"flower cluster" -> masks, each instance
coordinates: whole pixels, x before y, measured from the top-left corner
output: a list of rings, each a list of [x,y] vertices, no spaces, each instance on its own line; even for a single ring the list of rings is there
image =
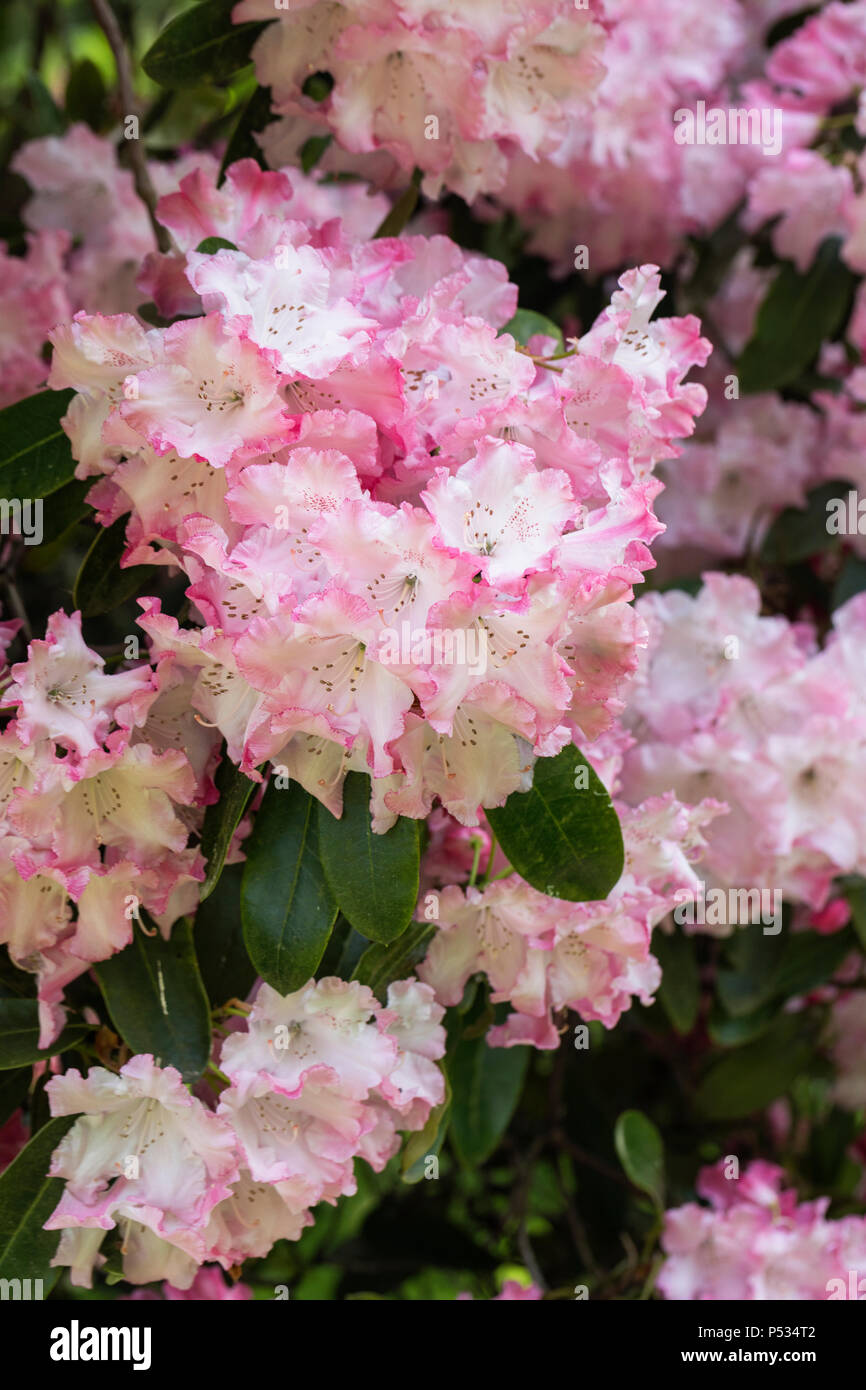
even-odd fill
[[[828,1197],[798,1204],[796,1192],[783,1187],[784,1169],[756,1160],[737,1179],[726,1175],[726,1159],[701,1171],[697,1183],[697,1193],[711,1205],[689,1204],[667,1211],[661,1243],[667,1256],[656,1283],[665,1298],[675,1300],[820,1300],[848,1298],[852,1275],[855,1285],[854,1298],[860,1298],[859,1281],[866,1272],[866,1218],[855,1215],[827,1221]]]
[[[247,1258],[264,1256],[278,1239],[297,1240],[313,1219],[309,1208],[355,1191],[354,1158],[361,1157],[379,1172],[401,1145],[399,1132],[423,1129],[431,1108],[444,1100],[444,1080],[436,1061],[444,1052],[443,1012],[428,987],[411,978],[391,984],[385,1009],[366,986],[326,977],[284,997],[262,984],[243,1030],[230,1033],[221,1044],[220,1071],[229,1081],[216,1099],[207,1086],[200,1087],[211,1103],[189,1092],[174,1067],[160,1068],[149,1055],[136,1055],[115,1074],[97,1066],[84,1078],[74,1069],[52,1079],[47,1086],[53,1115],[80,1115],[55,1152],[50,1173],[66,1180],[63,1194],[46,1228],[63,1232],[54,1264],[69,1267],[72,1283],[90,1286],[106,1231],[119,1229],[125,1279],[137,1285],[164,1279],[177,1290],[190,1290],[203,1263],[219,1264],[227,1271]]]
[[[709,353],[695,318],[652,319],[662,295],[654,266],[629,271],[594,326],[564,355],[540,334],[524,349],[502,328],[517,307],[502,266],[464,252],[443,237],[355,238],[335,217],[317,226],[292,217],[290,178],[242,160],[219,191],[199,172],[187,176],[158,210],[181,250],[153,263],[154,285],[178,300],[178,268],[200,313],[149,331],[131,316],[83,315],[56,330],[50,385],[77,390],[65,420],[81,476],[105,475],[90,494],[106,524],[129,512],[127,564],[151,560],[184,568],[199,627],[182,628],[152,600],[141,601],[155,659],[190,684],[191,707],[226,739],[229,756],[255,779],[266,761],[283,768],[338,814],[344,773],[350,765],[373,773],[375,828],[385,830],[398,814],[425,817],[436,798],[464,824],[477,824],[478,806],[500,805],[519,785],[533,757],[555,753],[576,734],[592,738],[621,710],[620,689],[643,639],[628,600],[651,559],[647,546],[660,529],[653,512],[655,462],[674,456],[705,402],[704,390],[682,378]],[[237,249],[191,250],[206,236],[220,236]]]
[[[207,801],[217,796],[208,772],[216,763],[215,735],[195,720],[180,676],[167,664],[155,673],[146,665],[106,672],[104,660],[82,642],[80,615],[57,612],[49,618],[46,639],[31,642],[27,660],[12,666],[3,701],[16,709],[0,736],[0,937],[16,966],[37,974],[42,1046],[46,1046],[59,1034],[65,1017],[60,1004],[66,984],[128,944],[142,908],[146,908],[166,935],[175,919],[195,906],[203,872],[200,854],[187,843]]]
[[[346,4],[309,0],[281,10],[259,38],[252,54],[259,82],[272,90],[274,111],[284,118],[283,129],[267,138],[296,142],[324,130],[333,134],[342,148],[360,156],[378,155],[377,173],[387,176],[394,167],[409,172],[416,166],[425,171],[424,191],[435,197],[445,185],[468,199],[503,186],[513,149],[525,150],[532,158],[551,158],[566,148],[572,127],[588,115],[589,101],[604,72],[598,58],[605,31],[587,10],[567,0],[535,0],[528,6],[515,1],[481,8],[463,0],[432,6],[412,0],[347,0]],[[232,13],[236,23],[274,18],[272,0],[241,0]],[[325,69],[333,81],[329,95],[307,94],[308,77]]]
[[[701,421],[700,437],[686,443],[681,459],[658,471],[666,485],[656,510],[666,529],[657,544],[666,558],[674,552],[697,550],[704,556],[738,558],[759,547],[775,517],[786,507],[803,507],[808,489],[819,480],[819,458],[826,458],[826,426],[809,406],[784,400],[775,393],[761,393],[728,403],[720,391],[711,390],[709,407]]]
[[[716,885],[775,888],[792,901],[821,909],[829,897],[834,876],[866,870],[866,810],[860,790],[866,764],[866,708],[863,701],[863,661],[866,602],[860,594],[834,613],[833,630],[820,651],[811,625],[762,615],[759,590],[745,577],[708,574],[696,598],[681,591],[647,595],[636,604],[649,629],[649,642],[632,690],[626,721],[638,740],[625,756],[622,787],[629,802],[670,789],[690,805],[707,796],[726,804],[730,813],[712,823],[700,868]]]
[[[510,1002],[514,1011],[486,1035],[490,1046],[528,1044],[548,1050],[559,1046],[561,1022],[553,1017],[568,1008],[576,1011],[582,1019],[613,1027],[636,998],[649,1005],[662,975],[651,950],[651,931],[685,895],[695,892],[698,881],[691,864],[706,846],[702,830],[723,808],[708,800],[690,809],[669,794],[651,798],[635,809],[615,802],[622,826],[625,849],[625,870],[606,900],[572,903],[538,892],[514,873],[480,886],[458,887],[454,881],[466,876],[459,859],[462,842],[449,835],[452,863],[449,885],[436,897],[438,930],[418,972],[445,1005],[459,1004],[468,978],[479,970],[489,979],[492,1004]],[[622,754],[611,745],[627,745],[629,740],[620,735],[600,740],[595,756],[616,790],[615,771]],[[441,826],[429,851],[435,870],[448,881],[447,853]],[[430,896],[423,894],[423,916],[428,914]],[[607,759],[599,756],[606,743]]]
[[[13,158],[12,169],[26,180],[32,192],[23,213],[26,226],[43,235],[63,236],[65,287],[72,308],[112,313],[136,309],[143,297],[136,284],[144,260],[155,251],[155,237],[146,209],[136,191],[132,173],[119,163],[114,142],[99,136],[83,123],[75,123],[63,135],[53,135],[27,141]],[[150,161],[149,174],[157,190],[164,195],[177,188],[181,178],[199,168],[214,179],[219,165],[213,154],[204,151],[187,154],[168,162]],[[57,315],[51,326],[70,317],[69,311]]]
[[[70,239],[64,231],[41,231],[28,237],[26,254],[19,257],[10,255],[0,243],[0,408],[36,392],[43,384],[48,374],[48,366],[43,352],[50,330],[58,323],[69,319],[72,311],[68,298],[64,258]]]

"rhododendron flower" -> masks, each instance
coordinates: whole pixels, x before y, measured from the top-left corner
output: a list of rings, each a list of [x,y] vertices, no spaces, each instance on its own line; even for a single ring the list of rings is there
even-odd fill
[[[265,761],[284,766],[337,814],[347,767],[367,767],[374,776],[374,827],[384,831],[398,814],[425,815],[436,798],[468,824],[477,823],[477,805],[500,805],[524,773],[518,738],[548,757],[576,731],[599,733],[615,715],[641,632],[626,604],[651,560],[648,545],[661,529],[652,508],[659,486],[648,474],[658,460],[672,455],[706,401],[704,390],[682,380],[708,353],[695,319],[651,320],[662,295],[654,266],[631,272],[565,368],[550,372],[497,330],[514,304],[498,267],[467,258],[442,237],[357,242],[337,223],[318,247],[285,208],[292,183],[241,162],[219,193],[197,172],[166,200],[165,214],[187,248],[187,273],[209,312],[147,334],[127,320],[93,320],[57,333],[53,384],[78,388],[66,421],[82,474],[105,473],[93,494],[107,523],[132,505],[126,561],[155,558],[182,566],[204,628],[180,628],[147,599],[143,621],[160,664],[169,657],[199,716],[226,738],[229,756],[256,780]],[[189,250],[200,231],[239,237],[240,249],[209,256]],[[544,413],[541,431],[532,424],[536,401]]]
[[[47,1086],[53,1115],[81,1114],[56,1151],[50,1172],[67,1180],[62,1198],[48,1222],[49,1230],[73,1226],[110,1229],[120,1208],[161,1236],[168,1236],[173,1225],[200,1225],[218,1203],[229,1195],[229,1186],[239,1175],[233,1135],[225,1123],[211,1114],[185,1090],[179,1073],[172,1066],[160,1070],[149,1055],[134,1056],[115,1076],[102,1068],[92,1068],[85,1079],[74,1069],[52,1079]],[[131,1165],[125,1162],[130,1155],[137,1161]]]
[[[379,1006],[371,991],[355,982],[351,984],[334,978],[313,983],[283,998],[268,985],[261,985],[245,1034],[232,1034],[225,1042],[220,1065],[233,1082],[241,1102],[259,1081],[288,1098],[300,1097],[308,1082],[324,1081],[350,1099],[363,1100],[398,1060],[394,1041],[376,1023]]]
[[[815,651],[814,634],[806,624],[792,625],[785,618],[760,616],[760,595],[745,577],[706,575],[704,587],[695,599],[681,592],[648,596],[637,604],[649,627],[649,644],[631,695],[626,720],[633,728],[641,720],[645,733],[624,759],[623,788],[630,801],[670,787],[688,802],[707,795],[727,804],[731,811],[712,825],[702,863],[715,882],[725,885],[772,886],[792,899],[819,909],[826,903],[834,875],[863,871],[864,807],[850,780],[852,767],[866,766],[866,714],[861,699],[860,654],[866,607],[860,595],[836,612],[835,627],[823,651]]]
[[[51,329],[71,317],[67,279],[62,259],[70,241],[67,232],[58,229],[41,231],[29,236],[27,254],[23,257],[12,257],[0,245],[0,373],[0,408],[36,392],[44,383],[48,372],[42,351]]]
[[[709,1207],[692,1203],[667,1211],[661,1244],[668,1255],[655,1283],[665,1298],[679,1300],[825,1300],[840,1286],[847,1291],[851,1269],[859,1276],[866,1271],[866,1219],[856,1216],[827,1221],[828,1198],[798,1204],[795,1191],[783,1188],[784,1170],[774,1165],[755,1160],[739,1177],[729,1176],[724,1159],[715,1167],[702,1169],[697,1182],[698,1194],[709,1202]]]
[[[113,724],[125,729],[142,720],[146,701],[138,698],[151,690],[149,667],[105,675],[103,660],[85,646],[81,633],[81,615],[58,612],[49,618],[46,640],[31,643],[28,661],[12,667],[13,684],[6,689],[6,700],[19,702],[15,731],[26,745],[41,737],[49,737],[82,757],[95,751]]]
[[[605,902],[568,903],[542,894],[514,874],[481,888],[448,886],[438,895],[438,928],[418,973],[446,1006],[460,1003],[468,977],[481,970],[490,981],[492,1003],[509,1001],[515,1011],[487,1035],[491,1046],[511,1046],[524,1043],[547,1049],[560,1045],[553,1014],[570,1007],[587,1020],[598,1020],[612,1028],[635,997],[649,1004],[662,976],[651,952],[651,931],[697,882],[692,864],[705,844],[702,830],[723,808],[707,802],[691,811],[669,796],[648,801],[636,810],[620,808],[626,851],[626,870]]]

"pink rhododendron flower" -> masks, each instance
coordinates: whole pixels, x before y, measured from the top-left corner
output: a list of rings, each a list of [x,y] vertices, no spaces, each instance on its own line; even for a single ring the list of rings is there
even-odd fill
[[[130,319],[81,318],[56,334],[52,385],[77,388],[66,422],[82,475],[104,474],[93,495],[107,523],[131,508],[126,560],[179,563],[204,627],[179,628],[148,599],[142,619],[160,667],[167,661],[200,718],[226,738],[229,757],[257,780],[263,763],[283,766],[339,815],[341,782],[350,765],[373,772],[375,829],[385,831],[397,815],[425,816],[436,799],[466,824],[477,824],[479,806],[500,804],[524,775],[523,740],[540,756],[557,752],[573,733],[596,735],[616,716],[642,633],[627,604],[651,559],[648,546],[661,529],[652,508],[660,485],[649,475],[656,461],[674,455],[706,401],[704,389],[683,380],[709,351],[695,319],[651,319],[662,296],[654,266],[630,272],[565,367],[552,372],[497,330],[515,304],[500,267],[463,253],[441,236],[359,241],[333,219],[326,239],[292,217],[293,175],[269,174],[242,160],[219,192],[197,170],[161,205],[187,256],[188,281],[202,294],[206,314],[146,333]],[[194,253],[201,233],[237,238],[238,252]]]
[[[722,808],[708,802],[690,811],[669,796],[648,801],[636,810],[619,806],[626,849],[626,870],[605,901],[570,903],[541,894],[514,874],[481,888],[448,886],[438,896],[438,929],[418,972],[445,1005],[459,1004],[468,978],[479,970],[489,978],[492,1003],[509,1001],[515,1011],[487,1035],[492,1047],[528,1043],[541,1048],[557,1048],[560,1038],[552,1015],[568,1008],[612,1028],[635,997],[649,1004],[662,976],[651,950],[651,931],[697,882],[692,864],[704,845],[703,829]]]
[[[56,1151],[50,1172],[67,1180],[62,1198],[48,1222],[49,1230],[78,1226],[108,1230],[121,1212],[168,1240],[176,1227],[201,1225],[239,1175],[233,1136],[228,1126],[187,1093],[175,1068],[158,1069],[150,1056],[136,1056],[115,1075],[94,1067],[84,1079],[75,1069],[53,1079],[47,1084],[53,1115],[81,1114]],[[131,1153],[136,1163],[124,1164]]]
[[[860,595],[838,610],[824,651],[816,651],[810,627],[759,615],[760,595],[749,580],[737,576],[707,575],[701,592],[694,600],[681,592],[648,596],[637,605],[650,626],[650,641],[630,698],[627,724],[642,723],[645,733],[624,759],[623,788],[630,801],[673,786],[677,795],[689,802],[705,795],[727,804],[731,813],[712,824],[702,865],[714,882],[726,886],[766,887],[818,909],[825,904],[835,875],[863,871],[863,805],[851,771],[866,760],[866,715],[861,700],[861,647],[866,608]]]
[[[828,1198],[798,1204],[795,1191],[783,1188],[784,1170],[774,1165],[755,1160],[738,1178],[728,1177],[725,1159],[715,1167],[702,1169],[697,1185],[699,1195],[709,1202],[709,1207],[692,1203],[667,1211],[661,1241],[667,1257],[655,1283],[665,1298],[677,1300],[822,1300],[847,1296],[850,1270],[866,1273],[866,1218],[851,1216],[827,1221]]]

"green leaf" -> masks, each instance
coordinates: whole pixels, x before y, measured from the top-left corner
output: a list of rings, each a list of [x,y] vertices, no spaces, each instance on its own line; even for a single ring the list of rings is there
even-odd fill
[[[241,916],[241,884],[244,865],[239,863],[227,866],[220,877],[219,892],[212,895],[197,910],[193,927],[194,944],[204,985],[213,1007],[219,1007],[232,998],[244,999],[253,985],[257,973],[249,958],[244,941]]]
[[[735,1016],[728,1016],[716,1000],[713,1005],[707,1021],[708,1033],[712,1040],[723,1047],[738,1047],[752,1041],[766,1031],[778,1017],[779,1011],[776,1003],[766,1004],[758,1008],[754,1012]]]
[[[775,979],[781,964],[784,945],[781,935],[765,935],[760,924],[751,924],[736,931],[727,944],[726,956],[732,967],[718,970],[716,985],[718,996],[728,1014],[737,1017],[749,1015],[776,995]]]
[[[83,617],[90,617],[111,612],[132,596],[143,591],[157,571],[157,566],[141,565],[120,569],[120,559],[127,547],[125,536],[128,517],[124,515],[118,518],[107,528],[100,527],[82,562],[73,589],[73,605],[81,610]]]
[[[728,1120],[742,1117],[763,1109],[786,1091],[807,1067],[812,1056],[812,1043],[803,1033],[803,1022],[800,1017],[787,1015],[757,1039],[716,1061],[701,1080],[695,1095],[695,1104],[700,1113],[710,1119]]]
[[[780,1000],[786,1000],[818,988],[831,978],[856,946],[853,932],[846,929],[827,935],[811,931],[788,935],[774,982],[774,991]]]
[[[64,1188],[63,1179],[47,1176],[52,1154],[74,1122],[74,1116],[63,1116],[52,1120],[30,1141],[0,1177],[0,1279],[42,1279],[43,1295],[47,1295],[59,1276],[59,1268],[51,1268],[50,1262],[56,1253],[60,1232],[43,1230],[43,1225],[58,1204]]]
[[[196,248],[196,252],[211,255],[222,249],[226,249],[234,251],[238,250],[237,246],[232,242],[224,238],[217,236],[210,236],[203,239]]]
[[[415,168],[409,185],[396,201],[374,234],[374,238],[391,237],[399,236],[411,218],[417,206],[423,173],[420,169]]]
[[[106,120],[106,87],[100,70],[91,59],[86,57],[78,60],[72,66],[66,88],[66,113],[72,122],[86,122],[95,131],[101,130]]]
[[[518,309],[514,316],[499,332],[512,334],[517,343],[525,346],[533,335],[541,334],[556,339],[558,353],[564,349],[563,335],[560,328],[544,315],[528,309]]]
[[[32,1077],[32,1069],[28,1065],[19,1069],[11,1069],[0,1072],[0,1126],[4,1125],[11,1116],[21,1105],[27,1095]]]
[[[319,841],[324,872],[342,912],[356,930],[372,941],[388,944],[401,935],[409,925],[417,903],[420,865],[419,822],[401,816],[386,834],[373,834],[370,813],[370,778],[365,774],[350,771],[344,782],[342,818],[338,820],[322,805],[319,809]]]
[[[0,946],[0,997],[16,997],[35,998],[37,990],[35,977],[12,963],[6,946]]]
[[[324,102],[333,90],[335,83],[332,74],[326,71],[317,71],[310,74],[303,83],[302,93],[317,103]]]
[[[821,1123],[810,1127],[809,1140],[809,1162],[812,1179],[823,1194],[831,1192],[844,1171],[848,1150],[857,1139],[862,1128],[862,1124],[857,1115],[835,1106]]]
[[[238,0],[205,0],[182,13],[166,27],[142,59],[142,67],[149,77],[163,86],[176,87],[208,79],[218,82],[228,78],[248,63],[254,42],[270,21],[232,25],[231,14]]]
[[[155,327],[168,327],[170,321],[165,319],[160,313],[156,305],[153,301],[148,301],[137,306],[136,311],[137,315],[147,323]]]
[[[46,501],[43,510],[42,540],[38,546],[28,548],[25,558],[28,562],[26,569],[44,567],[44,555],[55,542],[63,542],[73,528],[84,519],[94,517],[93,508],[86,503],[85,498],[93,485],[93,478],[74,480],[64,485],[51,495],[50,500]]]
[[[765,564],[792,565],[833,548],[838,542],[838,537],[828,531],[827,503],[839,497],[846,498],[851,486],[847,483],[831,480],[814,489],[808,494],[805,508],[785,508],[771,526],[761,547],[760,558]]]
[[[73,479],[75,466],[69,441],[60,423],[76,393],[71,390],[39,392],[0,411],[0,495],[6,498],[43,498],[58,490]]]
[[[325,952],[317,968],[316,975],[318,979],[336,976],[342,979],[352,979],[362,956],[370,947],[369,941],[354,929],[344,916],[339,912]]]
[[[334,136],[330,134],[309,137],[302,146],[299,153],[301,167],[304,173],[308,173],[318,163],[325,151],[332,142]]]
[[[250,959],[261,976],[280,993],[287,994],[304,985],[314,974],[323,955],[337,916],[338,905],[324,874],[319,854],[316,802],[297,781],[284,790],[271,781],[257,813],[252,834],[245,843],[246,863],[242,881],[241,904],[244,938]]]
[[[535,764],[531,791],[511,794],[503,807],[489,809],[486,814],[502,848],[516,871],[540,892],[569,901],[604,900],[621,875],[625,861],[621,828],[607,791],[580,751],[570,746],[552,758],[539,759]]]
[[[257,87],[242,109],[224,154],[218,177],[218,187],[224,180],[226,171],[231,164],[241,159],[254,158],[261,167],[266,167],[261,148],[253,137],[275,118],[272,107],[271,91],[269,87]]]
[[[448,1069],[452,1093],[451,1132],[457,1154],[464,1164],[473,1166],[483,1164],[497,1148],[507,1128],[518,1102],[529,1060],[529,1049],[524,1046],[492,1049],[483,1037],[475,1039],[459,1039]]]
[[[866,562],[852,553],[846,556],[844,563],[834,585],[830,605],[833,610],[842,606],[851,598],[866,589]]]
[[[38,1045],[39,1030],[38,1005],[35,1000],[25,999],[0,998],[0,1069],[7,1070],[39,1061],[73,1047],[94,1031],[92,1026],[85,1023],[73,1023],[64,1028],[57,1040],[48,1047],[40,1049]]]
[[[652,940],[652,950],[662,968],[662,979],[657,996],[676,1031],[684,1035],[691,1032],[696,1022],[700,1001],[700,984],[694,940],[681,932],[669,935],[657,930]]]
[[[31,72],[26,75],[22,89],[17,102],[19,120],[29,139],[62,134],[67,126],[66,116],[54,100],[48,88],[38,75]]]
[[[385,1001],[388,985],[394,981],[407,978],[423,958],[436,929],[435,922],[413,922],[407,930],[391,945],[373,944],[363,953],[354,971],[352,978],[368,986],[381,1001]]]
[[[861,877],[852,875],[842,881],[846,898],[852,913],[851,923],[862,950],[866,953],[866,881]]]
[[[843,325],[850,310],[856,278],[839,258],[840,238],[827,238],[822,244],[811,267],[803,274],[790,263],[785,263],[772,283],[759,311],[753,335],[740,356],[736,370],[741,390],[748,393],[776,390],[792,383],[814,362],[824,341],[834,338]]]
[[[719,970],[717,978],[718,996],[727,1013],[735,1018],[749,1017],[774,1000],[779,1007],[788,999],[816,988],[830,979],[854,947],[852,933],[845,931],[826,936],[813,932],[793,933],[789,930],[777,936],[764,936],[760,925],[754,924],[739,929],[728,945],[728,957],[733,960],[736,968]]]
[[[164,1066],[175,1066],[188,1084],[196,1081],[205,1069],[211,1044],[210,1011],[193,944],[191,926],[186,918],[175,923],[168,942],[158,932],[151,938],[136,924],[130,946],[94,967],[115,1029],[135,1053],[151,1053]]]
[[[410,1135],[407,1139],[401,1154],[400,1166],[402,1181],[412,1185],[425,1177],[426,1160],[431,1156],[439,1156],[449,1129],[452,1096],[449,1079],[445,1074],[445,1098],[440,1105],[431,1109],[427,1122],[421,1131]]]
[[[255,783],[247,777],[224,755],[216,774],[215,785],[219,793],[219,800],[208,807],[205,814],[201,835],[200,850],[207,863],[206,877],[201,889],[200,901],[204,902],[211,894],[219,879],[232,838],[256,787]]]
[[[615,1125],[614,1140],[617,1154],[630,1181],[643,1192],[650,1196],[657,1208],[662,1209],[664,1205],[664,1150],[662,1138],[657,1128],[648,1117],[638,1110],[627,1110],[620,1115]]]

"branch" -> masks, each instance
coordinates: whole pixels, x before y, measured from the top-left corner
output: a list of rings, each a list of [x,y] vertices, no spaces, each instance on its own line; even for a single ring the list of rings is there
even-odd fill
[[[91,0],[91,5],[97,20],[107,39],[115,61],[120,99],[125,116],[138,114],[129,57],[123,37],[115,15],[108,0]],[[156,217],[157,194],[150,177],[144,147],[138,137],[129,142],[129,156],[136,192],[147,209],[159,250],[166,253],[173,249],[173,242],[166,228],[162,227]]]

